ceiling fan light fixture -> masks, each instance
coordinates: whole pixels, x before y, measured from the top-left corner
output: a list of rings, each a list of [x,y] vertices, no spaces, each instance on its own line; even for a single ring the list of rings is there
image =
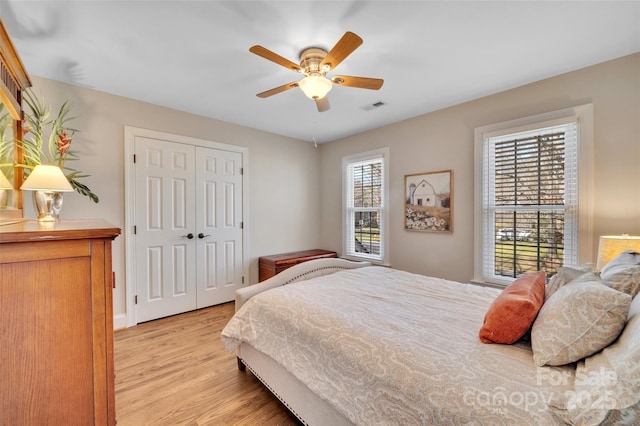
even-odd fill
[[[334,70],[338,65],[363,43],[362,39],[354,33],[347,31],[339,41],[333,46],[329,52],[321,48],[311,47],[304,49],[300,54],[300,61],[299,65],[259,45],[252,46],[249,51],[279,65],[291,70],[301,73],[305,76],[302,80],[289,83],[257,94],[258,98],[265,98],[291,89],[298,86],[307,97],[315,101],[318,112],[323,112],[329,110],[329,101],[327,95],[334,85],[374,90],[380,89],[384,81],[380,79],[354,76],[335,76],[330,79],[326,77],[327,73]]]
[[[301,89],[305,94],[308,98],[315,100],[324,98],[331,89],[333,85],[331,81],[323,76],[319,75],[311,75],[302,79],[298,84]]]

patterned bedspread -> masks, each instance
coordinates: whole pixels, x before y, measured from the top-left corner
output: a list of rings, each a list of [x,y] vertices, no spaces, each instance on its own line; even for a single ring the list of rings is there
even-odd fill
[[[222,340],[231,353],[244,341],[271,357],[352,422],[361,425],[464,425],[544,425],[560,423],[548,408],[550,399],[561,397],[572,388],[574,369],[570,367],[534,367],[530,348],[525,342],[512,345],[481,344],[477,333],[487,309],[500,290],[458,283],[376,266],[344,271],[270,290],[253,297],[239,310],[222,332]]]

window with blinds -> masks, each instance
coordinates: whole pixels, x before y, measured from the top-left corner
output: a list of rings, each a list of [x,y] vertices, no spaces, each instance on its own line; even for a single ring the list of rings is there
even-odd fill
[[[486,281],[508,282],[512,279],[533,271],[544,270],[549,277],[563,264],[577,264],[578,164],[577,122],[569,123],[524,132],[484,138],[483,157],[483,274]]]
[[[384,155],[381,151],[361,156],[350,157],[344,161],[344,199],[345,213],[344,251],[347,256],[363,258],[369,260],[384,261],[384,229],[385,207],[385,170]]]

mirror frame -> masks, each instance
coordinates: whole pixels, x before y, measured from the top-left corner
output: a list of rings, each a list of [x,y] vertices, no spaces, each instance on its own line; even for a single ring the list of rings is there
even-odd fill
[[[13,131],[14,141],[22,136],[22,126],[24,115],[22,108],[22,91],[32,86],[31,80],[15,48],[1,18],[0,19],[0,100],[6,108],[14,121]],[[17,217],[22,218],[23,213],[23,196],[20,188],[23,182],[24,176],[22,167],[15,167],[14,172],[14,178],[13,182],[14,190],[14,209],[0,209],[0,219]],[[14,160],[19,163],[23,160],[22,151],[16,143],[14,150]]]

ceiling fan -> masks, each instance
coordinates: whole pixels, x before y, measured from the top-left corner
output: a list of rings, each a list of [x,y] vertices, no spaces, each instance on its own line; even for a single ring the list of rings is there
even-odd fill
[[[329,52],[317,47],[310,47],[301,52],[299,65],[259,45],[252,46],[249,51],[255,54],[293,71],[304,74],[304,78],[297,82],[293,82],[256,94],[262,99],[285,91],[298,86],[307,96],[315,101],[319,112],[327,111],[330,107],[327,94],[334,85],[338,85],[375,90],[382,88],[384,80],[372,78],[339,75],[329,78],[325,75],[334,69],[348,56],[364,42],[358,35],[347,31],[343,36]]]

